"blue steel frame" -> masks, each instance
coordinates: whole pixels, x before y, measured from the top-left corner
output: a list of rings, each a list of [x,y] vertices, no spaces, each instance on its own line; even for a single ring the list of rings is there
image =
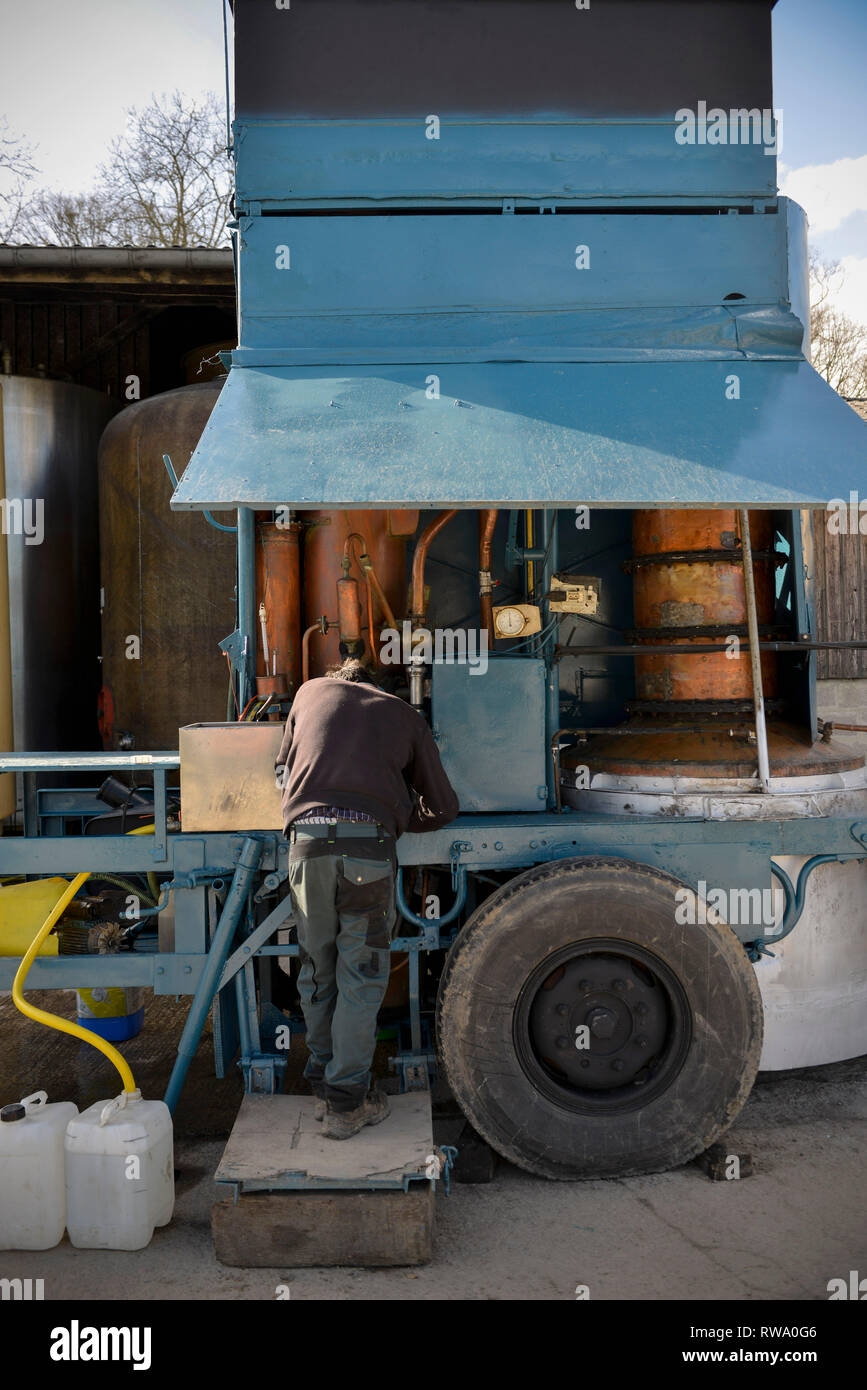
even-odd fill
[[[154,837],[46,835],[32,833],[0,839],[0,875],[70,875],[81,870],[172,875],[162,888],[175,894],[175,950],[161,953],[153,941],[119,955],[38,957],[31,966],[26,986],[45,989],[123,985],[151,986],[156,993],[194,996],[166,1099],[173,1109],[214,997],[234,980],[242,1064],[248,1089],[276,1090],[285,1057],[262,1050],[252,973],[252,957],[295,955],[297,946],[269,944],[274,931],[287,924],[292,907],[287,897],[258,927],[251,920],[253,888],[261,900],[285,878],[289,847],[281,833],[170,833],[167,822],[166,778],[180,766],[177,753],[152,754],[6,755],[0,758],[0,771],[71,773],[99,768],[153,773],[156,808]],[[404,835],[398,843],[399,866],[450,866],[456,899],[438,919],[422,919],[408,909],[399,872],[396,899],[402,917],[418,934],[396,936],[391,949],[409,954],[411,1048],[398,1060],[405,1085],[418,1084],[417,1072],[433,1060],[424,1040],[419,997],[419,954],[446,948],[466,902],[469,876],[476,872],[521,871],[540,863],[588,856],[625,858],[654,865],[696,889],[700,881],[764,888],[776,873],[786,893],[786,917],[772,938],[756,943],[740,933],[754,956],[788,933],[802,912],[807,878],[818,862],[867,858],[867,820],[843,816],[750,822],[605,816],[566,812],[462,816],[443,830],[425,835]],[[55,806],[45,791],[45,817],[93,814],[93,792],[61,790]],[[795,886],[769,861],[784,854],[808,858]],[[208,890],[223,898],[219,921],[208,939]],[[20,959],[0,957],[0,988],[10,988]]]

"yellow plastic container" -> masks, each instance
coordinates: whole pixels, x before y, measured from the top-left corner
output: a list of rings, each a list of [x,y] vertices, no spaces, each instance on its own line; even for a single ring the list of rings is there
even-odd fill
[[[59,877],[51,877],[0,888],[0,956],[23,957],[38,930],[69,885],[68,879]],[[56,956],[59,951],[58,937],[50,933],[41,944],[38,952],[39,956]]]

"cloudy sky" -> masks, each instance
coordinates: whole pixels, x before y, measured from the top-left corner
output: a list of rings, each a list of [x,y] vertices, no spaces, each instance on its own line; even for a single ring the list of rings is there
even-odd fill
[[[221,0],[16,0],[0,0],[0,115],[35,145],[41,183],[68,191],[86,190],[110,140],[123,131],[125,108],[148,103],[153,92],[224,90]],[[809,214],[812,244],[826,257],[841,261],[846,274],[839,303],[854,318],[867,321],[867,0],[780,0],[774,11],[775,106],[783,110],[783,145],[780,166],[781,191],[803,204]]]

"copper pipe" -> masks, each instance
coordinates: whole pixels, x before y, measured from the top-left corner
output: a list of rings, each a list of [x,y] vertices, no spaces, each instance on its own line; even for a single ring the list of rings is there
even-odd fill
[[[369,556],[369,548],[363,533],[353,532],[347,536],[344,546],[344,570],[348,572],[353,541],[361,542],[362,554],[354,556],[367,582],[369,592],[372,587],[378,598],[382,612],[388,626],[392,628],[396,627],[395,617]],[[373,630],[371,612],[369,615],[371,635]]]
[[[490,509],[479,513],[479,535],[480,624],[487,632],[489,643],[494,640],[491,567],[492,559],[492,540],[498,516],[498,509]]]
[[[413,623],[421,624],[424,620],[424,569],[429,547],[434,538],[457,513],[456,509],[441,512],[424,530],[418,540],[413,557],[411,576],[412,593],[411,606],[411,616]]]
[[[352,558],[351,551],[353,541],[357,540],[361,542],[365,553],[367,552],[367,543],[365,537],[359,532],[350,532],[347,536],[344,543],[343,560],[344,568],[348,569]]]
[[[336,625],[334,621],[323,618],[316,623],[307,628],[304,633],[302,639],[302,685],[309,680],[309,640],[313,633],[319,631],[323,635]]]
[[[271,689],[294,691],[300,677],[301,598],[299,541],[301,528],[297,523],[282,527],[261,518],[270,514],[257,513],[256,535],[256,600],[261,622],[261,606],[265,607],[265,636],[257,646],[257,676],[271,679],[283,675],[283,684]],[[266,640],[269,654],[267,665],[264,660],[264,649]]]
[[[368,584],[372,587],[378,598],[387,625],[393,629],[397,626],[394,614],[389,604],[387,597],[373,568],[372,564],[368,564],[365,571]]]
[[[369,573],[365,576],[367,585],[368,605],[368,638],[370,649],[370,658],[376,667],[380,666],[379,654],[376,645],[373,618],[373,596],[371,583]]]

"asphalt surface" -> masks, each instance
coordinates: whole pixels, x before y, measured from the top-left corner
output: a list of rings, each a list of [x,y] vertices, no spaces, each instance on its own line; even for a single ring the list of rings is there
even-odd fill
[[[133,1253],[76,1250],[66,1240],[47,1252],[0,1252],[0,1276],[43,1279],[46,1300],[131,1299],[274,1299],[278,1285],[288,1286],[291,1299],[389,1300],[394,1299],[528,1300],[574,1299],[581,1284],[593,1300],[826,1300],[828,1280],[867,1270],[867,1220],[863,1195],[867,1110],[867,1058],[804,1071],[763,1075],[726,1139],[726,1150],[752,1156],[753,1174],[729,1181],[712,1181],[695,1165],[651,1177],[576,1183],[544,1182],[501,1161],[493,1182],[481,1185],[453,1184],[451,1195],[437,1193],[434,1259],[425,1268],[387,1270],[225,1268],[215,1260],[210,1229],[211,1206],[220,1194],[212,1180],[242,1095],[240,1075],[216,1080],[209,1037],[204,1037],[175,1117],[176,1209],[172,1224],[156,1232],[148,1249]],[[52,1100],[73,1099],[81,1108],[115,1092],[115,1076],[94,1050],[21,1018],[8,995],[0,996],[0,1104],[43,1087]],[[162,1096],[189,1001],[148,998],[145,1029],[124,1048],[145,1097]],[[462,1123],[439,1092],[434,1131],[440,1143],[453,1142]],[[71,996],[33,992],[32,1002],[70,1014]],[[304,1053],[300,1043],[293,1046],[286,1089],[299,1089]],[[377,1070],[385,1075],[387,1045],[381,1044]]]

